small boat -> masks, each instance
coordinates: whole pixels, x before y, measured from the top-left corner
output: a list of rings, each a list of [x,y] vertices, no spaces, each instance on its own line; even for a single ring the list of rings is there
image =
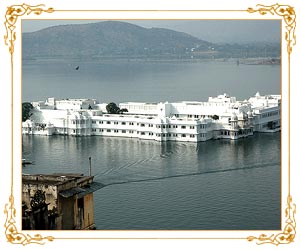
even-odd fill
[[[22,161],[22,166],[33,164],[35,163],[33,161],[29,161],[23,158]]]

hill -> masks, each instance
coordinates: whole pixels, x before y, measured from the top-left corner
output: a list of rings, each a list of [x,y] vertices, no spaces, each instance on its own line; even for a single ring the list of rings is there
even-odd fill
[[[145,28],[124,22],[114,21],[104,21],[100,22],[87,24],[62,25],[51,27],[34,32],[27,33],[23,33],[22,40],[22,44],[23,58],[34,57],[124,57],[128,58],[135,57],[181,57],[190,56],[190,52],[197,53],[216,53],[210,49],[214,46],[212,43],[199,39],[188,34],[167,29],[157,28]]]

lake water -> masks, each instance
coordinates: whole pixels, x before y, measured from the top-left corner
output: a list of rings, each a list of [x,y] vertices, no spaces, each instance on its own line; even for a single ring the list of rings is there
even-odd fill
[[[102,102],[114,102],[137,101],[146,102],[195,100],[202,101],[206,101],[209,96],[215,96],[219,94],[227,93],[231,96],[235,96],[240,100],[253,96],[258,91],[262,94],[280,94],[280,66],[276,65],[272,66],[268,65],[236,65],[235,61],[225,63],[211,61],[194,63],[192,62],[144,62],[88,61],[83,62],[72,60],[65,61],[61,60],[39,60],[37,61],[23,61],[23,72],[22,76],[23,80],[22,97],[24,101],[44,100],[49,97],[64,98],[95,98]],[[74,69],[79,65],[79,70]]]
[[[92,156],[92,173],[97,181],[107,185],[94,193],[95,207],[95,222],[98,230],[132,230],[155,229],[200,230],[218,229],[231,230],[277,230],[281,228],[280,157],[280,133],[258,134],[238,141],[220,140],[197,143],[169,142],[163,143],[133,139],[104,137],[22,136],[23,158],[35,161],[35,165],[29,165],[23,168],[24,173],[74,172],[88,174],[89,170],[88,158]],[[44,61],[23,61],[23,82],[22,87],[23,101],[43,100],[48,97],[67,98],[77,97],[96,98],[101,102],[142,101],[156,101],[207,100],[207,96],[213,96],[225,92],[240,99],[247,98],[259,91],[263,94],[280,94],[280,67],[263,65],[241,65],[237,66],[233,63],[205,62],[201,63],[163,62],[91,62],[42,60]],[[77,65],[81,65],[78,71],[73,70]]]

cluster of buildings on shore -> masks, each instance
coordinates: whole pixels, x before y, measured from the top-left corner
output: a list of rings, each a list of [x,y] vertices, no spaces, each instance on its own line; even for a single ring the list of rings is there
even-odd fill
[[[31,118],[22,123],[22,133],[26,134],[51,136],[56,134],[61,135],[86,136],[107,136],[135,138],[162,141],[180,141],[193,142],[206,141],[212,139],[237,139],[250,136],[255,132],[275,132],[280,130],[281,104],[281,95],[263,95],[257,94],[247,100],[239,101],[234,97],[224,94],[214,97],[209,97],[207,102],[202,102],[194,101],[150,103],[134,102],[119,103],[119,108],[129,111],[122,114],[111,114],[106,111],[106,103],[100,103],[94,99],[61,99],[49,98],[45,101],[32,102],[33,107]]]

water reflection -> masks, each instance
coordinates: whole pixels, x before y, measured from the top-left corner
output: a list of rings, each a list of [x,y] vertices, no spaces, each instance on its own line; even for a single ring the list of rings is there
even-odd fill
[[[34,136],[23,136],[23,157],[35,161],[36,165],[29,165],[23,168],[24,173],[74,172],[88,174],[89,170],[88,156],[92,156],[92,173],[97,181],[107,185],[94,194],[95,204],[95,221],[97,229],[177,229],[181,230],[190,229],[242,229],[253,230],[257,229],[272,230],[280,230],[280,133],[274,134],[256,134],[252,137],[240,141],[220,140],[200,143],[166,142],[145,141],[134,139],[99,137],[76,137],[54,136],[50,137]]]
[[[205,142],[195,143],[171,142],[161,142],[125,138],[93,137],[76,137],[54,136],[50,137],[28,136],[23,136],[23,157],[31,160],[37,164],[33,167],[24,169],[24,171],[30,173],[73,172],[88,173],[88,158],[92,156],[92,173],[96,179],[106,185],[123,182],[146,180],[152,179],[186,175],[202,174],[223,171],[229,171],[237,169],[245,169],[280,164],[280,133],[270,135],[266,134],[256,134],[252,137],[236,141],[228,140],[213,140]]]

